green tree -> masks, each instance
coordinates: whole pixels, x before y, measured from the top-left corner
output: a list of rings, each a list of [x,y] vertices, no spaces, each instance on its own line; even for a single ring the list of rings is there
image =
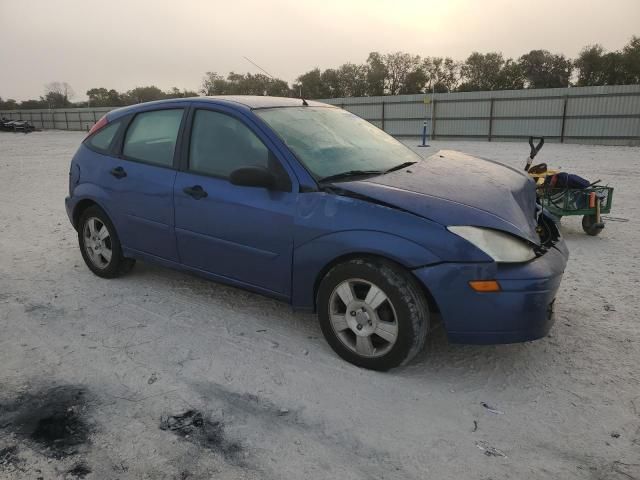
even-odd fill
[[[19,107],[21,109],[45,109],[50,107],[46,99],[42,97],[39,99],[33,99],[27,100],[20,102]]]
[[[225,90],[228,88],[226,80],[222,76],[215,72],[206,72],[203,78],[200,92],[204,95],[210,96],[213,95],[219,95],[230,94]]]
[[[164,93],[161,89],[156,86],[151,85],[153,86],[137,87],[127,92],[123,95],[123,99],[125,104],[133,104],[147,102],[156,100],[160,100],[166,98]]]
[[[322,81],[320,69],[317,67],[297,77],[296,81],[293,85],[293,95],[300,95],[301,92],[303,98],[314,99],[327,98],[329,95]]]
[[[622,56],[621,61],[624,72],[625,72],[624,79],[624,84],[640,84],[640,37],[633,36],[627,45],[625,45],[622,51]]]
[[[327,94],[327,98],[337,98],[345,96],[342,87],[342,86],[338,72],[336,69],[327,69],[321,73],[321,81]]]
[[[503,65],[498,75],[496,89],[501,90],[512,90],[523,89],[525,85],[525,74],[520,64],[512,59],[507,59]]]
[[[367,59],[367,71],[366,75],[367,87],[367,94],[370,96],[381,96],[385,94],[385,83],[388,73],[387,67],[382,55],[378,52],[371,52]]]
[[[194,97],[198,96],[198,92],[193,91],[185,89],[181,90],[176,87],[173,87],[165,93],[165,98],[185,98]]]
[[[396,95],[412,86],[408,84],[407,80],[416,81],[420,76],[414,73],[420,69],[421,60],[419,56],[401,52],[395,52],[383,55],[383,60],[386,67],[387,74],[385,80],[385,91],[391,95]],[[415,74],[411,77],[408,76],[413,73]]]
[[[351,63],[347,63],[340,66],[337,71],[338,79],[341,91],[343,96],[355,97],[367,95],[367,65],[358,65]]]
[[[574,63],[575,68],[578,72],[577,83],[578,86],[604,85],[607,81],[607,61],[604,49],[600,44],[588,46],[583,48]]]
[[[234,72],[230,72],[226,79],[215,72],[207,72],[202,82],[201,91],[204,95],[259,95],[282,96],[288,96],[290,92],[288,84],[284,80],[273,78],[263,74],[239,74]]]
[[[63,108],[72,106],[70,100],[75,95],[71,86],[66,82],[55,81],[45,85],[45,94],[44,98],[49,108]]]
[[[496,52],[492,52],[484,54],[477,52],[473,52],[461,66],[461,73],[463,81],[459,88],[460,91],[497,90],[501,88],[501,71],[506,63],[501,53]]]
[[[523,72],[526,79],[526,86],[529,88],[557,88],[569,86],[573,67],[572,61],[561,54],[553,54],[546,50],[533,50],[519,58],[519,64]]]
[[[1,96],[0,99],[0,109],[5,110],[14,110],[18,108],[18,104],[15,99],[11,99],[3,100]]]
[[[460,75],[460,64],[449,57],[444,58],[440,57],[425,57],[422,64],[422,68],[425,73],[426,79],[424,89],[426,93],[433,91],[437,93],[442,93],[454,91],[459,83]]]
[[[99,107],[106,106],[121,106],[123,103],[122,95],[114,89],[107,90],[106,88],[100,87],[98,88],[93,88],[87,91],[86,94],[89,99],[88,104],[91,106]]]

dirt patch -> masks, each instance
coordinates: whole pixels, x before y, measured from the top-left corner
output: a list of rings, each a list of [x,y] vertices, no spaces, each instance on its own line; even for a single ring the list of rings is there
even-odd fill
[[[0,472],[23,471],[25,461],[18,456],[18,447],[14,445],[3,448],[0,449]]]
[[[229,462],[235,464],[241,463],[243,455],[243,448],[239,443],[228,439],[225,433],[225,426],[222,421],[209,418],[201,412],[196,410],[189,410],[181,414],[169,416],[162,416],[160,424],[160,429],[170,431],[179,436],[189,441],[202,447],[219,453]]]
[[[65,473],[70,476],[75,478],[82,479],[86,477],[92,471],[89,467],[85,462],[79,462]]]
[[[87,417],[88,404],[87,399],[87,394],[84,388],[75,386],[62,386],[42,391],[25,393],[10,402],[0,403],[0,429],[9,431],[28,442],[38,451],[44,455],[58,459],[78,453],[88,443],[91,430]]]

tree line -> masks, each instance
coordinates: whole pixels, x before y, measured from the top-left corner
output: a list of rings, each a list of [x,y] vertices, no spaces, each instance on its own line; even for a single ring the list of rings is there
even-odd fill
[[[448,57],[424,57],[403,52],[385,53],[371,52],[363,64],[346,63],[338,67],[323,70],[315,68],[299,76],[291,86],[286,81],[263,74],[239,73],[231,72],[225,77],[215,72],[205,72],[199,92],[174,87],[166,92],[155,86],[137,87],[124,93],[102,87],[89,89],[86,93],[89,101],[73,102],[74,92],[67,82],[53,82],[45,85],[45,94],[39,98],[18,102],[12,99],[4,100],[0,97],[0,109],[34,109],[97,106],[116,107],[155,100],[203,95],[259,95],[303,97],[311,99],[362,96],[502,90],[533,88],[554,88],[581,86],[640,84],[640,37],[634,36],[622,49],[608,52],[599,44],[584,47],[575,60],[546,50],[532,50],[516,59],[506,58],[499,52],[480,53],[474,52],[461,62]]]

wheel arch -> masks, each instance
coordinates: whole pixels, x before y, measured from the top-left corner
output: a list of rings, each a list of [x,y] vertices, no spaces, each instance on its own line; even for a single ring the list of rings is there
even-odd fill
[[[416,268],[441,262],[440,258],[422,245],[401,236],[387,232],[372,230],[341,230],[318,237],[301,245],[294,249],[293,257],[291,301],[293,308],[315,312],[317,288],[321,280],[332,267],[341,262],[360,257],[373,258],[379,258],[398,266],[402,268],[415,278],[411,271]],[[432,297],[430,293],[424,293],[428,297]]]
[[[88,198],[84,198],[78,202],[75,206],[73,210],[72,219],[73,225],[76,230],[78,229],[78,223],[82,213],[92,206],[97,206],[104,211],[104,210],[95,200]]]
[[[395,260],[383,255],[364,251],[362,252],[351,252],[337,257],[328,262],[318,273],[315,279],[313,287],[313,312],[317,312],[317,300],[319,288],[322,281],[329,271],[337,265],[348,262],[355,259],[363,259],[380,260],[394,265],[408,274],[414,281],[426,298],[430,313],[439,313],[440,311],[436,301],[429,289],[415,275],[412,270]]]

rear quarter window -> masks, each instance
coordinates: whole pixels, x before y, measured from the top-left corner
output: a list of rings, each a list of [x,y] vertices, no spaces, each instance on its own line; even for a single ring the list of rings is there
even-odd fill
[[[106,153],[109,151],[113,141],[122,123],[121,121],[116,121],[105,126],[87,140],[86,143],[91,149],[100,153]]]

